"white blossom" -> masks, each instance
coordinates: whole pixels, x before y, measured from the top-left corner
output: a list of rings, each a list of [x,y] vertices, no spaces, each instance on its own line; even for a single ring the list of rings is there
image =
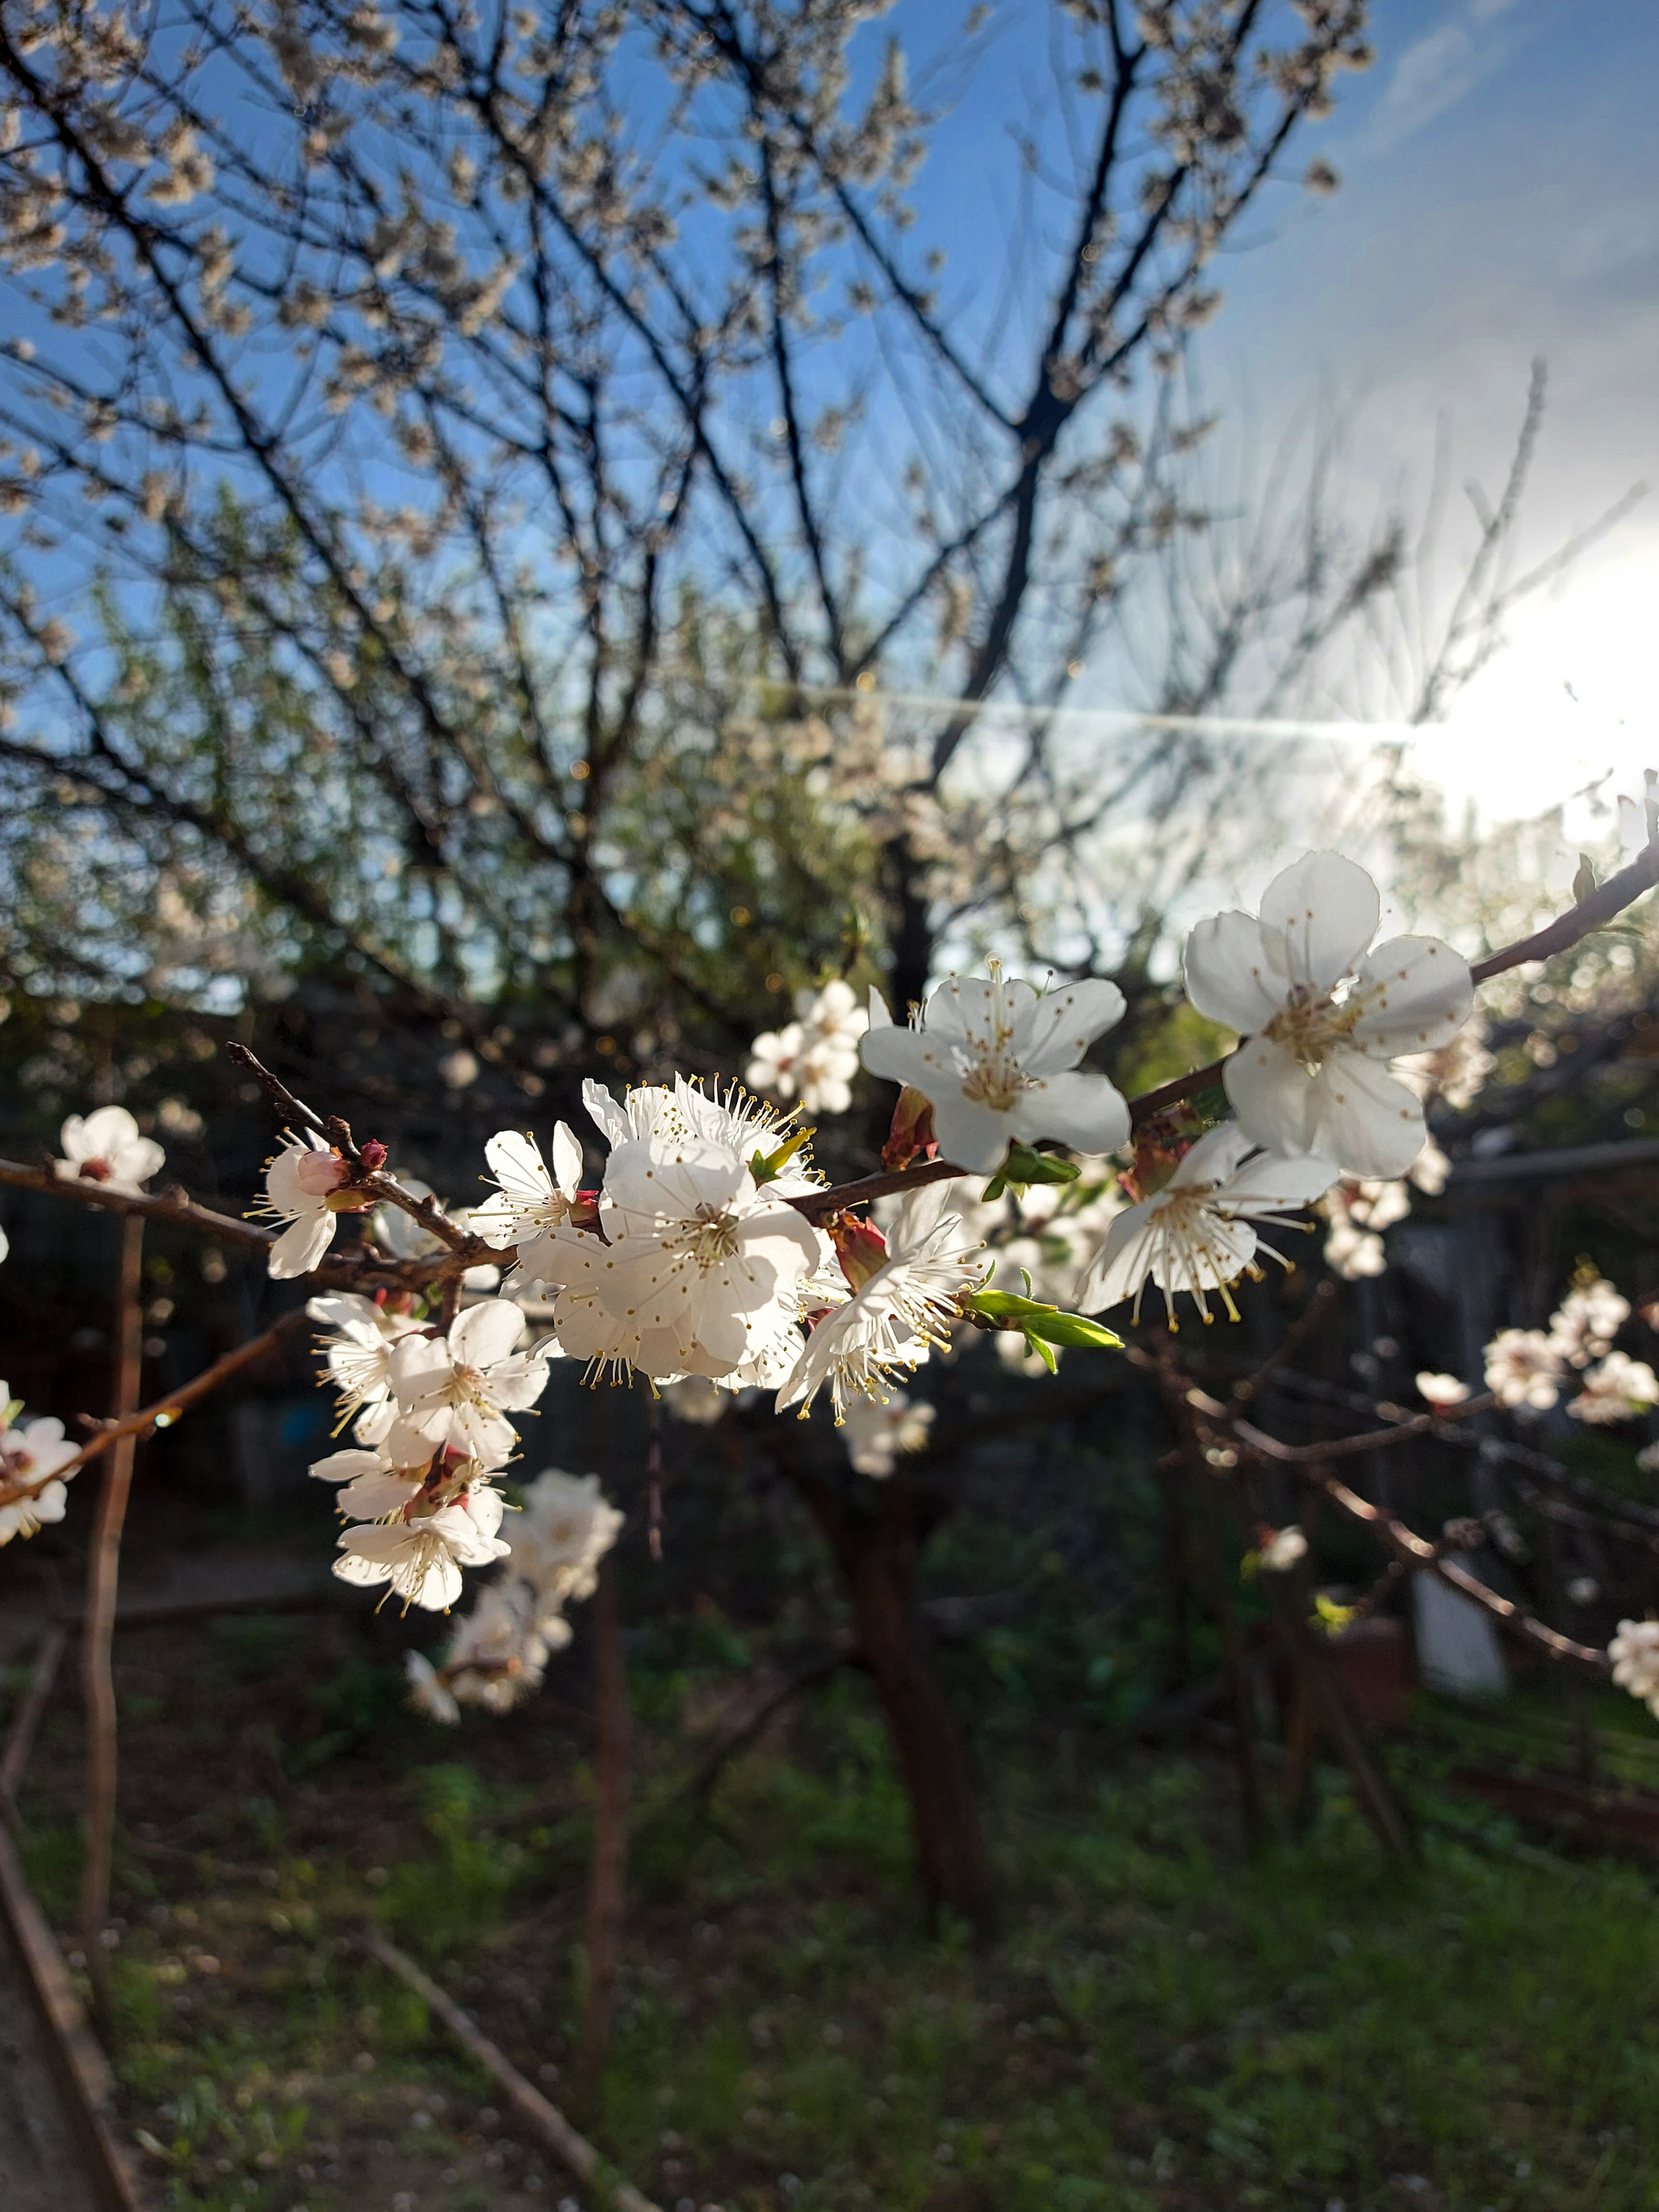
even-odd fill
[[[1548,1334],[1553,1346],[1570,1365],[1581,1369],[1608,1352],[1632,1310],[1629,1304],[1606,1279],[1597,1278],[1572,1290],[1551,1317]]]
[[[1304,1208],[1322,1194],[1336,1176],[1333,1164],[1315,1156],[1291,1158],[1256,1150],[1253,1139],[1234,1122],[1210,1130],[1188,1150],[1167,1183],[1153,1197],[1116,1215],[1079,1290],[1081,1310],[1103,1311],[1133,1297],[1133,1320],[1139,1322],[1141,1299],[1148,1279],[1162,1292],[1170,1327],[1176,1326],[1172,1299],[1182,1291],[1191,1295],[1206,1322],[1211,1319],[1207,1294],[1217,1293],[1231,1319],[1238,1316],[1228,1286],[1254,1265],[1259,1250],[1288,1267],[1281,1254],[1261,1242],[1255,1224]]]
[[[957,1214],[945,1212],[944,1187],[933,1184],[906,1193],[887,1239],[885,1258],[846,1302],[818,1318],[799,1361],[776,1396],[776,1411],[799,1403],[804,1418],[820,1389],[829,1384],[838,1422],[856,1396],[883,1396],[893,1374],[911,1371],[927,1358],[932,1347],[947,1343],[949,1325],[960,1311],[959,1299],[983,1284],[988,1265]]]
[[[590,1079],[583,1086],[584,1104],[613,1151],[632,1138],[656,1138],[665,1141],[698,1139],[726,1149],[748,1164],[757,1152],[769,1158],[793,1141],[798,1148],[766,1186],[775,1197],[797,1196],[823,1187],[823,1180],[808,1164],[808,1152],[792,1127],[793,1117],[733,1085],[713,1091],[678,1074],[671,1086],[644,1085],[629,1088],[620,1105],[604,1085]]]
[[[544,1352],[515,1351],[526,1323],[520,1308],[505,1298],[483,1300],[459,1315],[446,1334],[423,1328],[400,1336],[390,1355],[391,1379],[399,1413],[386,1439],[386,1454],[395,1461],[412,1463],[422,1454],[449,1449],[491,1469],[502,1464],[515,1448],[518,1437],[507,1413],[532,1407],[545,1388],[549,1368]]]
[[[80,1458],[80,1447],[66,1438],[62,1421],[52,1416],[21,1422],[21,1404],[10,1399],[7,1386],[0,1382],[0,1492],[15,1489],[23,1493],[0,1504],[0,1547],[20,1536],[31,1537],[45,1524],[64,1518],[67,1494],[63,1472],[72,1469]]]
[[[568,1644],[572,1632],[562,1609],[569,1601],[590,1597],[596,1586],[599,1564],[621,1532],[624,1516],[604,1501],[596,1476],[574,1477],[556,1469],[545,1471],[530,1485],[512,1539],[511,1556],[481,1592],[471,1613],[459,1624],[439,1669],[416,1654],[406,1656],[412,1702],[434,1718],[453,1723],[461,1705],[471,1704],[502,1714],[539,1686],[550,1655]]]
[[[1200,923],[1189,935],[1184,959],[1188,996],[1197,1011],[1239,1031],[1244,1042],[1225,1065],[1224,1085],[1242,1125],[1258,1143],[1286,1153],[1320,1153],[1358,1177],[1391,1177],[1405,1173],[1424,1144],[1425,1131],[1420,1101],[1389,1069],[1403,1054],[1440,1050],[1460,1031],[1473,1006],[1473,984],[1467,962],[1437,938],[1399,937],[1371,949],[1381,914],[1378,889],[1365,870],[1334,853],[1314,853],[1279,873],[1267,888],[1259,919],[1235,910]]]
[[[550,1656],[569,1644],[573,1632],[559,1611],[538,1607],[535,1589],[519,1579],[490,1583],[481,1590],[471,1612],[461,1620],[445,1656],[441,1681],[457,1705],[473,1704],[496,1714],[504,1713],[540,1686]]]
[[[371,1587],[387,1583],[404,1603],[432,1610],[447,1610],[461,1593],[463,1566],[482,1566],[506,1555],[510,1547],[496,1536],[504,1505],[498,1492],[480,1486],[447,1505],[416,1517],[351,1528],[339,1537],[340,1553],[332,1569],[338,1578],[357,1586]]]
[[[534,1137],[527,1133],[501,1132],[489,1139],[484,1151],[496,1185],[496,1195],[472,1212],[468,1223],[473,1232],[497,1249],[516,1245],[568,1220],[578,1195],[583,1164],[580,1145],[562,1121],[556,1125],[552,1140],[553,1170],[550,1174]]]
[[[1448,1407],[1467,1401],[1470,1395],[1469,1386],[1452,1375],[1433,1371],[1424,1371],[1417,1374],[1414,1380],[1417,1391],[1430,1405],[1437,1408]]]
[[[63,1122],[60,1139],[64,1156],[54,1163],[59,1178],[88,1181],[117,1191],[136,1193],[161,1170],[166,1158],[162,1147],[153,1139],[142,1135],[131,1114],[121,1106],[106,1106],[85,1118],[72,1115]]]
[[[647,1106],[648,1133],[617,1141],[607,1165],[599,1217],[604,1236],[562,1226],[546,1232],[520,1258],[524,1269],[560,1287],[555,1326],[566,1352],[668,1380],[690,1372],[720,1378],[759,1356],[796,1324],[803,1282],[824,1255],[825,1241],[787,1200],[784,1179],[757,1184],[743,1152],[693,1133],[666,1134],[666,1127],[683,1119],[678,1101],[657,1115]],[[692,1103],[708,1105],[693,1089]]]
[[[1273,1572],[1287,1571],[1306,1557],[1309,1550],[1308,1539],[1299,1526],[1292,1524],[1275,1531],[1258,1553],[1259,1564],[1264,1571]]]
[[[780,1031],[765,1031],[754,1039],[745,1081],[754,1087],[775,1091],[786,1100],[799,1095],[803,1110],[810,1115],[847,1112],[851,1104],[851,1083],[859,1068],[859,1042],[871,1020],[850,985],[838,978],[815,993],[808,988],[794,994],[795,1019]]]
[[[596,1588],[598,1565],[615,1543],[623,1526],[624,1516],[604,1499],[597,1474],[574,1476],[556,1468],[544,1471],[526,1489],[523,1509],[512,1536],[514,1576],[534,1586],[549,1605],[589,1597]]]
[[[951,978],[938,988],[905,1028],[896,1027],[877,994],[871,994],[871,1027],[862,1041],[862,1061],[870,1073],[911,1086],[930,1100],[940,1155],[970,1172],[990,1172],[1003,1160],[1010,1140],[1051,1139],[1086,1153],[1110,1152],[1128,1139],[1129,1119],[1126,1102],[1105,1076],[1080,1071],[1078,1065],[1091,1041],[1121,1019],[1126,1002],[1115,983],[1092,979],[1042,995],[1022,980],[1006,981],[994,963],[988,978]]]
[[[885,1400],[858,1395],[845,1407],[842,1434],[850,1463],[856,1472],[879,1480],[891,1475],[898,1456],[926,1449],[937,1410],[931,1404],[912,1401],[902,1391],[896,1391]]]
[[[288,1279],[308,1274],[319,1265],[333,1239],[340,1211],[362,1211],[366,1200],[350,1185],[350,1170],[338,1152],[309,1133],[298,1136],[287,1133],[280,1151],[268,1162],[264,1212],[290,1224],[273,1244],[268,1257],[268,1273],[272,1279]]]
[[[452,1692],[425,1655],[410,1649],[404,1651],[404,1669],[410,1686],[409,1705],[425,1717],[447,1725],[458,1725],[460,1717],[459,1707]]]
[[[1581,1391],[1566,1407],[1570,1416],[1591,1425],[1609,1425],[1639,1417],[1659,1402],[1659,1381],[1650,1365],[1615,1349],[1584,1374]]]
[[[1659,1620],[1621,1620],[1607,1648],[1613,1682],[1648,1705],[1659,1719]]]
[[[343,1407],[341,1426],[355,1419],[352,1434],[360,1443],[372,1447],[383,1440],[396,1417],[397,1402],[392,1388],[390,1352],[398,1337],[418,1326],[410,1315],[356,1293],[336,1292],[315,1296],[307,1302],[307,1315],[332,1332],[324,1341],[329,1377],[340,1396]]]
[[[1557,1348],[1542,1331],[1510,1328],[1499,1332],[1485,1348],[1485,1381],[1504,1407],[1544,1411],[1556,1404],[1564,1375],[1563,1361]]]

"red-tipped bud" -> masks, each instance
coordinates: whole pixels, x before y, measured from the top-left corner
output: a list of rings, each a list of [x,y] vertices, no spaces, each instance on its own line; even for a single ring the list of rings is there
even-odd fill
[[[933,1129],[932,1103],[918,1090],[908,1084],[902,1087],[882,1156],[884,1166],[889,1172],[897,1172],[918,1158],[931,1159],[937,1156],[938,1146]]]
[[[596,1231],[600,1226],[599,1193],[597,1188],[580,1189],[574,1199],[569,1202],[567,1218],[571,1226],[580,1231]]]
[[[370,1139],[361,1146],[361,1158],[364,1169],[370,1173],[378,1172],[384,1165],[387,1158],[387,1147],[381,1141]]]
[[[826,1225],[845,1278],[855,1291],[869,1280],[886,1261],[887,1248],[883,1234],[870,1222],[848,1215],[836,1215]]]

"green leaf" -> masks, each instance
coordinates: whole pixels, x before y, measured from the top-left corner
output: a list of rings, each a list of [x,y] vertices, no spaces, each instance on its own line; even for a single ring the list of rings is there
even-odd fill
[[[1575,902],[1589,898],[1597,887],[1597,878],[1594,865],[1589,855],[1580,853],[1579,866],[1573,880],[1572,890]]]
[[[1062,1311],[1054,1306],[1006,1291],[982,1288],[964,1301],[966,1310],[1003,1325],[1019,1328],[1027,1338],[1066,1347],[1121,1348],[1122,1340],[1105,1327],[1083,1316]]]
[[[1023,1319],[1024,1316],[1058,1310],[1051,1306],[1043,1306],[1029,1297],[1009,1292],[986,1288],[975,1291],[963,1302],[967,1310],[988,1319],[1014,1321]]]
[[[750,1171],[756,1182],[762,1185],[777,1178],[790,1160],[809,1140],[814,1132],[810,1128],[801,1128],[769,1155],[757,1151],[750,1162]]]
[[[1017,1142],[1012,1144],[1001,1172],[1007,1179],[1024,1184],[1061,1184],[1079,1180],[1082,1172],[1079,1164],[1058,1155],[1040,1153]]]
[[[1018,1141],[1011,1141],[1006,1157],[984,1190],[981,1202],[991,1203],[1010,1188],[1018,1190],[1035,1185],[1054,1185],[1076,1182],[1082,1173],[1078,1164],[1054,1155],[1036,1152]]]
[[[1029,1352],[1036,1353],[1043,1362],[1050,1374],[1057,1373],[1057,1355],[1049,1344],[1028,1328],[1024,1337]]]
[[[1046,1315],[1026,1322],[1026,1333],[1038,1334],[1051,1343],[1066,1347],[1121,1348],[1123,1340],[1111,1330],[1084,1316],[1051,1309]]]

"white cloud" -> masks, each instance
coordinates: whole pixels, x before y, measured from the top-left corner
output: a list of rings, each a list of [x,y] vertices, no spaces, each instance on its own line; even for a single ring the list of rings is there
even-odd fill
[[[1444,23],[1413,43],[1401,56],[1377,112],[1373,138],[1378,145],[1394,145],[1427,125],[1466,95],[1478,75],[1477,48],[1470,33],[1457,23]]]

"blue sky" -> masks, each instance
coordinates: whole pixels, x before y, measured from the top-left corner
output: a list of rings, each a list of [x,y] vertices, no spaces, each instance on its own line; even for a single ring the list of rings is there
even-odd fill
[[[1376,68],[1339,80],[1338,112],[1305,143],[1335,163],[1344,185],[1328,201],[1285,191],[1223,258],[1218,273],[1227,302],[1202,341],[1201,374],[1232,435],[1266,453],[1298,412],[1327,398],[1353,417],[1351,479],[1361,508],[1391,488],[1425,493],[1437,422],[1447,437],[1455,478],[1500,483],[1536,355],[1550,368],[1550,407],[1526,516],[1522,555],[1540,556],[1644,478],[1653,497],[1515,627],[1513,649],[1467,694],[1429,758],[1455,793],[1474,792],[1495,815],[1528,811],[1562,793],[1578,767],[1616,761],[1626,776],[1659,752],[1659,6],[1651,0],[1375,0]],[[999,135],[1016,76],[1038,98],[1047,85],[1047,50],[1017,11],[937,150],[921,192],[928,216],[952,206],[951,275],[970,266],[977,241],[1007,227],[993,194],[1009,171],[966,123]],[[924,47],[937,0],[911,0],[896,20]],[[1448,553],[1463,526],[1456,495],[1449,511]]]

